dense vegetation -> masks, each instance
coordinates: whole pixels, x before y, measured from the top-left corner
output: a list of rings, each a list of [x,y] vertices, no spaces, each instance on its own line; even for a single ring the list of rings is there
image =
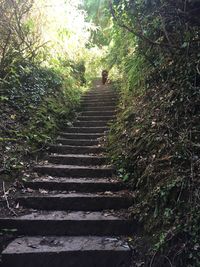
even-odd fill
[[[86,89],[86,83],[85,76],[90,77],[90,70],[85,73],[85,58],[90,58],[90,51],[86,50],[85,45],[89,42],[90,28],[93,25],[86,24],[83,11],[78,9],[78,3],[65,2],[61,0],[55,4],[54,1],[49,1],[48,5],[43,1],[27,0],[14,1],[0,0],[0,75],[0,103],[1,107],[0,126],[0,174],[2,179],[8,180],[12,177],[20,177],[21,171],[30,164],[30,160],[41,151],[54,137],[56,132],[60,126],[64,126],[71,121],[74,114],[75,109],[77,109],[82,91]]]
[[[107,63],[111,73],[117,74],[121,91],[121,97],[120,112],[117,123],[113,125],[109,140],[110,154],[114,163],[118,166],[120,176],[129,183],[130,187],[135,190],[136,194],[135,204],[131,214],[138,219],[144,227],[143,237],[149,245],[149,249],[141,260],[147,266],[200,266],[200,238],[199,163],[199,134],[200,74],[199,66],[200,58],[200,21],[199,17],[200,7],[199,1],[193,0],[180,0],[176,1],[166,0],[114,0],[109,2],[109,7],[107,11],[112,26],[112,35],[110,41]],[[105,0],[99,9],[103,10],[108,5]],[[105,18],[101,24],[105,24]]]

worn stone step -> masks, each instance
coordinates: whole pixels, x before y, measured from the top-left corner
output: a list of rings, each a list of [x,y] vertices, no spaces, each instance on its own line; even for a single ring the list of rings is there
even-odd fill
[[[76,211],[100,211],[109,209],[116,210],[124,209],[130,207],[133,203],[132,197],[126,195],[122,195],[119,193],[114,194],[109,192],[109,194],[102,194],[82,193],[50,194],[46,194],[24,195],[17,197],[18,203],[26,208],[29,208],[41,210],[60,210],[69,211],[67,210]]]
[[[95,140],[104,136],[104,133],[72,133],[60,132],[59,135],[64,138],[69,139],[76,139],[74,140],[80,139]]]
[[[116,115],[116,111],[109,111],[103,110],[105,111],[83,111],[81,112],[81,116],[112,116]]]
[[[93,99],[98,101],[99,99],[108,100],[112,99],[116,100],[114,99],[119,99],[119,95],[118,94],[108,93],[110,94],[106,93],[108,94],[86,94],[81,97],[81,100],[89,100]]]
[[[111,106],[116,106],[117,101],[113,101],[107,100],[109,101],[103,100],[105,101],[98,101],[100,102],[89,100],[91,101],[81,101],[80,103],[82,107],[87,107],[85,106],[90,107],[96,107]]]
[[[96,88],[92,88],[92,89],[86,92],[86,94],[93,93],[93,92],[101,94],[104,94],[104,92],[113,93],[117,93],[116,90],[114,90],[110,88],[100,88],[102,89]]]
[[[64,145],[68,145],[81,146],[95,146],[99,144],[99,141],[98,140],[94,140],[80,139],[70,139],[58,138],[57,141],[57,143]]]
[[[65,154],[99,154],[105,152],[105,149],[99,146],[78,146],[60,145],[52,145],[49,147],[49,151],[52,153]]]
[[[81,192],[89,193],[100,192],[106,192],[110,191],[114,192],[126,189],[125,185],[115,179],[102,178],[96,179],[98,178],[66,178],[60,177],[44,176],[46,177],[41,177],[32,181],[28,181],[23,183],[26,188],[30,188],[36,190],[42,189],[54,191]]]
[[[101,100],[105,100],[103,99],[108,100],[112,99],[116,100],[119,99],[119,96],[115,94],[110,93],[108,94],[109,93],[105,94],[98,94],[94,93],[96,94],[88,94],[84,96],[81,97],[81,100],[97,100],[95,101]]]
[[[78,116],[77,119],[79,121],[110,121],[114,119],[116,117],[114,116]]]
[[[104,133],[104,132],[109,130],[109,128],[107,127],[70,127],[66,129],[66,132],[69,133]]]
[[[131,250],[126,242],[117,238],[101,237],[54,237],[24,237],[14,240],[4,251],[2,257],[4,267],[45,267],[99,267],[129,267],[131,260]]]
[[[106,157],[102,156],[93,156],[81,154],[72,155],[74,154],[63,155],[61,154],[59,155],[50,155],[48,159],[48,160],[49,163],[58,164],[78,165],[80,166],[83,165],[89,166],[94,165],[103,165],[101,164],[107,165],[105,164],[109,161],[108,160]]]
[[[114,111],[112,112],[116,111],[116,105],[111,105],[109,106],[88,106],[82,107],[82,111],[106,111],[104,110],[109,111]]]
[[[104,90],[106,91],[94,91],[86,92],[88,93],[84,95],[86,96],[90,96],[89,97],[94,95],[103,96],[111,96],[109,95],[114,96],[112,95],[117,96],[118,94],[114,91]]]
[[[95,177],[99,178],[108,177],[112,177],[115,171],[112,167],[102,166],[104,167],[94,166],[85,166],[65,165],[52,165],[47,165],[41,166],[39,165],[34,167],[34,171],[44,175],[48,175],[62,177],[80,177],[78,178],[86,177],[91,178]]]
[[[129,235],[134,233],[137,227],[132,220],[121,218],[124,217],[124,211],[121,211],[121,216],[113,215],[107,211],[97,212],[89,212],[79,211],[75,212],[57,211],[39,211],[37,212],[33,212],[29,214],[18,217],[6,218],[0,218],[0,229],[16,229],[18,235],[52,235],[61,236],[59,235],[67,236],[78,236],[82,235],[83,236],[87,235],[91,236],[120,235]]]
[[[108,125],[109,121],[103,121],[97,120],[99,121],[75,121],[73,124],[74,127],[104,127]]]
[[[98,95],[100,96],[83,96],[81,99],[81,101],[86,101],[90,102],[91,101],[99,103],[97,102],[103,102],[104,100],[107,101],[117,101],[119,98],[115,96],[112,95],[108,96]]]
[[[95,104],[103,103],[107,103],[111,102],[116,104],[117,103],[119,99],[116,97],[111,97],[113,96],[108,97],[102,96],[101,97],[93,96],[94,97],[89,97],[81,98],[80,103],[81,101],[81,104],[87,103],[88,104],[97,103]]]

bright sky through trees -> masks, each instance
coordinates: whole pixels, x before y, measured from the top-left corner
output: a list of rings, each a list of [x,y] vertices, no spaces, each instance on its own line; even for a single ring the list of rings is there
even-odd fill
[[[58,1],[50,0],[46,1],[36,0],[35,4],[37,11],[42,12],[42,18],[44,21],[42,30],[42,34],[45,42],[49,42],[52,49],[51,53],[58,54],[62,53],[67,54],[70,59],[75,60],[80,57],[84,54],[85,46],[89,42],[90,34],[90,29],[95,27],[90,23],[86,22],[85,16],[86,16],[85,12],[79,8],[82,1],[78,0],[74,1],[56,0]]]

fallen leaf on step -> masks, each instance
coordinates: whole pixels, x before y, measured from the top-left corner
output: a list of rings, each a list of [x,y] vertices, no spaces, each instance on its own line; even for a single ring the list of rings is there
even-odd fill
[[[42,194],[48,194],[48,191],[41,189],[39,189],[39,192]]]
[[[113,192],[109,191],[107,191],[103,194],[109,195],[113,195]]]
[[[122,245],[123,247],[128,249],[130,247],[126,244]]]
[[[33,193],[35,191],[33,189],[29,188],[28,188],[25,190],[29,193]]]
[[[30,244],[29,244],[26,246],[36,249],[37,247],[37,246]]]

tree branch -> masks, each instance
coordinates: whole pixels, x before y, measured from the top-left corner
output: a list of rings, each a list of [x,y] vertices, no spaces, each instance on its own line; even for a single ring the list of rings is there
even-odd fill
[[[139,31],[134,31],[134,30],[118,20],[116,13],[115,15],[115,9],[114,11],[112,0],[109,0],[109,3],[110,9],[113,19],[117,22],[118,26],[119,26],[125,29],[136,36],[152,45],[157,46],[170,48],[181,49],[181,47],[172,45],[173,44],[169,44],[157,42],[151,39],[143,34],[142,31],[138,32]]]

